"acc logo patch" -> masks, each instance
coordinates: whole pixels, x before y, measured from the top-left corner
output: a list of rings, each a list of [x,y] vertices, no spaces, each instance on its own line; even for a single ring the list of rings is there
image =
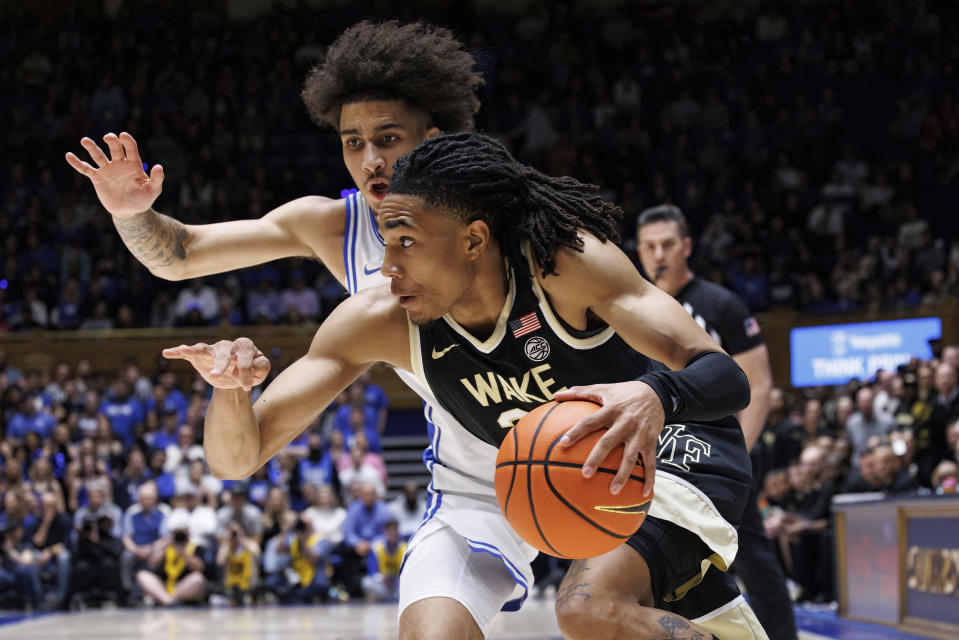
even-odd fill
[[[550,346],[546,339],[540,336],[533,336],[525,343],[524,350],[526,355],[532,360],[538,362],[544,360],[549,356],[550,350]]]

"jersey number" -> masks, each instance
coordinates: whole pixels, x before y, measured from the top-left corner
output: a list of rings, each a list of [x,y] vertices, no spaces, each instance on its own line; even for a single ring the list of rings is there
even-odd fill
[[[518,420],[528,413],[528,411],[518,408],[514,408],[501,413],[497,421],[500,426],[505,429],[512,428]]]

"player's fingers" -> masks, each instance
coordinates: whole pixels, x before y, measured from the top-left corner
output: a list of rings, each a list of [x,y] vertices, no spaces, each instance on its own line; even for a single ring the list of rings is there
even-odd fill
[[[254,383],[254,372],[253,368],[254,352],[252,344],[249,340],[243,341],[241,339],[237,341],[235,352],[237,373],[238,379],[242,388],[247,391],[251,389]]]
[[[603,428],[607,426],[608,417],[603,408],[581,419],[566,432],[560,441],[561,446],[569,446],[573,444],[590,433]]]
[[[622,439],[617,437],[616,433],[612,430],[607,430],[599,439],[591,451],[583,465],[582,469],[582,473],[584,477],[588,478],[592,476],[600,465],[606,458],[615,446],[622,442]]]
[[[81,138],[81,145],[89,154],[91,158],[97,166],[101,168],[109,164],[109,160],[106,155],[94,141],[87,137]]]
[[[196,366],[200,366],[201,361],[205,358],[208,360],[212,358],[212,347],[205,343],[196,343],[192,345],[180,345],[176,347],[165,350],[172,352],[171,354],[178,358],[188,360]]]
[[[618,494],[628,481],[634,470],[640,455],[640,445],[634,439],[626,443],[622,460],[619,469],[610,486],[610,492],[613,494]]]
[[[604,399],[603,394],[607,385],[590,385],[586,386],[577,386],[555,393],[554,397],[557,401],[586,400],[602,404]]]
[[[68,152],[64,155],[66,160],[70,166],[80,173],[88,177],[92,177],[96,173],[96,169],[87,163],[79,159],[76,155],[71,152]]]
[[[109,148],[110,154],[110,160],[114,162],[123,160],[125,157],[123,149],[117,136],[112,132],[107,134],[102,138]]]
[[[185,359],[185,350],[187,349],[186,345],[180,345],[176,347],[166,348],[162,350],[162,357],[169,359]]]
[[[165,176],[162,165],[157,164],[153,166],[149,174],[151,191],[153,189],[158,195],[162,188],[162,184]]]
[[[262,353],[258,353],[253,362],[254,384],[260,384],[265,380],[270,371],[271,367],[270,361]]]
[[[121,132],[118,138],[126,158],[134,161],[139,165],[143,165],[138,152],[138,147],[136,142],[132,135],[127,132]]]
[[[231,362],[235,353],[236,343],[224,340],[213,345],[213,350],[214,362],[212,367],[210,373],[214,375],[218,375],[224,373]]]
[[[643,497],[648,497],[652,494],[657,462],[656,457],[657,441],[653,439],[653,442],[641,447],[640,454],[645,474],[645,479]]]

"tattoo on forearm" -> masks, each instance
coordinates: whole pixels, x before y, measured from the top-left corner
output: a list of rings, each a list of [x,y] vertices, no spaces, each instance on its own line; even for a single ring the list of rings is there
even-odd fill
[[[577,597],[586,600],[590,599],[588,575],[587,575],[590,570],[586,560],[575,560],[572,563],[556,595],[556,606],[562,606]]]
[[[657,622],[669,635],[659,636],[664,640],[706,640],[707,636],[692,628],[691,624],[679,616],[668,614],[659,618]]]
[[[123,241],[130,251],[145,267],[152,268],[165,267],[186,258],[186,246],[189,235],[185,226],[180,222],[151,210],[123,219],[114,218],[115,225]]]

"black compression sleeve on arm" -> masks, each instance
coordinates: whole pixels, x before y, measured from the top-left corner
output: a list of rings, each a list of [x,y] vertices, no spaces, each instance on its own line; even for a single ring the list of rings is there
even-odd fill
[[[652,372],[641,376],[639,380],[648,384],[656,392],[663,404],[667,422],[685,420],[714,420],[731,415],[747,406],[750,400],[750,392],[747,377],[732,358],[722,352],[708,351],[695,356],[684,369],[676,371],[669,370]]]

